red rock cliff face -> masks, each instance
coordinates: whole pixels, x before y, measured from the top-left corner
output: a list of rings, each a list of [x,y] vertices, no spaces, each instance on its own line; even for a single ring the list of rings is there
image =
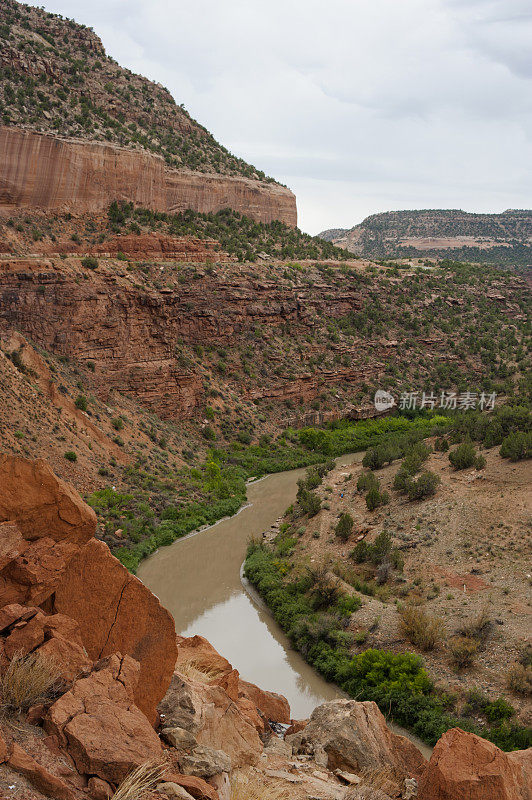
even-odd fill
[[[160,211],[178,212],[188,208],[201,212],[213,212],[229,207],[265,224],[278,219],[291,227],[297,224],[296,199],[291,191],[277,184],[262,183],[245,178],[167,169],[162,159],[139,150],[130,150],[106,144],[63,139],[16,128],[0,127],[0,212],[9,213],[18,208],[71,211],[84,213],[104,211],[113,200],[123,200]]]
[[[183,368],[176,358],[176,345],[180,340],[190,345],[219,343],[226,345],[236,343],[258,324],[272,329],[290,323],[294,335],[307,335],[312,329],[313,310],[317,306],[331,317],[340,317],[362,304],[360,294],[342,290],[334,296],[316,297],[313,289],[304,290],[278,286],[272,282],[219,280],[208,275],[190,284],[160,291],[133,285],[127,278],[99,271],[87,282],[76,281],[77,273],[68,266],[47,261],[13,259],[0,263],[0,327],[14,327],[51,352],[96,364],[96,377],[104,392],[115,388],[135,397],[164,416],[189,417],[202,401],[203,387],[201,375],[193,369]],[[366,367],[343,368],[334,373],[307,375],[277,388],[254,392],[253,398],[268,396],[280,400],[291,397],[313,398],[320,387],[336,380],[361,383],[376,373],[377,367],[375,363]]]

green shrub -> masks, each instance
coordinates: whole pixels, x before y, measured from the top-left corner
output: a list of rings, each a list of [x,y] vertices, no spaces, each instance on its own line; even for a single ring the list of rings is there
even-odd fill
[[[90,256],[83,258],[81,261],[82,266],[86,268],[94,270],[98,268],[99,264],[98,265],[98,261],[95,257]]]
[[[407,491],[408,499],[412,501],[434,496],[437,487],[441,481],[439,476],[429,471],[423,471],[418,477],[417,479],[410,479],[407,485]]]
[[[83,411],[87,411],[88,406],[88,402],[87,398],[83,395],[79,394],[75,401],[75,406],[79,409]]]
[[[361,474],[357,482],[357,491],[367,491],[372,488],[379,488],[379,481],[375,475],[372,471],[368,471]]]
[[[513,462],[520,460],[527,459],[532,457],[532,431],[526,432],[514,432],[505,437],[500,448],[500,455],[505,458],[509,458]]]
[[[388,503],[389,501],[389,494],[385,491],[381,492],[377,487],[372,487],[368,492],[365,499],[368,510],[372,511],[379,507]]]
[[[473,444],[471,441],[467,440],[461,444],[454,450],[449,453],[449,461],[455,470],[462,470],[476,465],[477,461],[477,453]]]
[[[64,454],[64,458],[72,462],[78,461],[77,460],[77,454],[73,451],[66,451]]]
[[[337,603],[337,606],[341,615],[347,617],[359,610],[362,604],[361,598],[357,595],[347,595],[340,598]]]
[[[318,495],[314,492],[304,489],[298,494],[298,503],[302,513],[312,517],[316,515],[321,510],[321,501]]]
[[[123,419],[120,417],[116,417],[111,420],[111,424],[113,428],[117,431],[119,431],[123,429],[124,425]]]
[[[352,533],[353,529],[354,521],[352,517],[348,512],[342,513],[338,522],[335,528],[335,532],[338,537],[345,541],[347,541]]]

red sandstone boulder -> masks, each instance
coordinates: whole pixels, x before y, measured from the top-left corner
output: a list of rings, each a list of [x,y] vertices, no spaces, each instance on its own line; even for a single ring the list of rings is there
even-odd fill
[[[219,800],[219,796],[217,791],[201,778],[173,773],[166,778],[168,783],[173,783],[184,788],[195,800]]]
[[[0,458],[0,474],[2,478],[2,492],[0,496],[0,521],[16,522],[25,540],[33,540],[46,536],[57,542],[66,539],[73,544],[82,545],[94,535],[96,528],[96,517],[94,511],[82,501],[75,489],[57,477],[44,460],[33,461],[3,454]]]
[[[74,489],[56,477],[43,460],[35,462],[9,456],[0,456],[0,470],[2,489],[0,500],[0,521],[11,520],[10,524],[2,526],[6,538],[0,545],[0,606],[40,605],[46,602],[63,615],[44,630],[42,614],[22,629],[10,633],[2,649],[8,659],[17,651],[29,652],[40,646],[47,654],[65,662],[65,676],[72,678],[88,667],[87,657],[94,661],[116,652],[129,655],[140,663],[141,675],[135,693],[136,704],[154,723],[156,718],[156,706],[170,683],[177,654],[174,620],[154,596],[111,555],[106,545],[93,538],[96,524],[95,514],[81,499]],[[11,624],[12,609],[0,622],[4,629]],[[73,633],[76,621],[80,631]]]
[[[78,624],[72,619],[60,614],[47,616],[36,608],[28,608],[15,603],[0,609],[0,643],[2,656],[0,660],[5,665],[17,654],[26,655],[36,650],[42,655],[55,662],[63,678],[70,680],[91,669],[92,664],[83,645]]]
[[[156,707],[170,683],[177,655],[174,620],[155,596],[112,555],[105,543],[92,539],[75,556],[69,563],[56,590],[54,604],[56,610],[76,620],[80,627],[82,641],[90,658],[96,660],[116,652],[131,656],[140,664],[140,677],[135,692],[135,702],[153,724],[156,718]]]
[[[200,745],[223,751],[230,757],[232,768],[237,768],[245,765],[256,764],[263,749],[262,741],[254,724],[241,710],[239,706],[227,693],[222,686],[186,677],[176,672],[173,677],[168,692],[159,706],[164,725],[170,728],[179,727],[193,734]]]
[[[284,696],[276,693],[263,690],[253,684],[247,682],[240,679],[240,690],[244,696],[248,698],[262,713],[267,720],[288,724],[290,723],[290,707],[288,702]]]
[[[256,686],[241,679],[239,674],[224,657],[220,655],[208,641],[199,635],[188,638],[180,636],[176,638],[178,643],[178,656],[175,669],[179,672],[180,665],[192,666],[199,673],[203,673],[212,685],[220,686],[239,707],[242,714],[252,723],[259,733],[267,729],[269,720],[288,724],[290,720],[290,708],[287,700],[281,695],[263,690]]]
[[[501,800],[532,800],[532,749],[506,754],[490,742],[470,733],[455,728],[446,732],[438,741],[419,783],[418,800]]]
[[[122,657],[114,655],[104,661],[87,677],[76,681],[71,689],[56,701],[50,708],[45,719],[45,728],[49,733],[58,737],[60,743],[73,759],[79,772],[97,777],[115,784],[120,782],[131,769],[145,762],[162,757],[162,747],[158,737],[144,715],[135,705],[134,694],[139,676],[139,665],[128,656]]]
[[[68,681],[72,680],[81,675],[90,671],[93,663],[88,657],[85,648],[76,643],[58,636],[53,636],[38,648],[39,653],[59,666],[61,676]]]
[[[307,726],[309,719],[303,720],[290,720],[290,726],[285,733],[285,737],[301,732]]]
[[[5,535],[0,551],[0,606],[16,603],[33,604],[39,605],[51,596],[55,590],[65,566],[72,557],[94,534],[96,527],[95,513],[81,499],[72,487],[56,477],[48,465],[42,460],[33,462],[26,459],[3,455],[0,459],[0,469],[2,492],[0,496],[0,522],[10,522],[3,525],[1,533]]]
[[[0,611],[0,633],[4,633],[7,629],[16,623],[27,620],[39,613],[39,609],[34,607],[29,608],[15,603],[16,604],[5,605]]]
[[[51,774],[46,768],[37,762],[16,743],[13,743],[11,753],[8,760],[8,764],[12,769],[26,777],[34,787],[44,794],[56,800],[74,800],[75,795],[71,789],[61,779],[56,776]]]
[[[110,800],[113,794],[113,791],[111,787],[107,782],[95,777],[91,777],[88,781],[88,788],[92,800]]]
[[[218,653],[212,645],[202,636],[197,635],[192,637],[177,636],[176,640],[178,648],[178,652],[175,666],[178,671],[181,664],[192,665],[198,670],[212,677],[228,673],[233,669],[230,662]]]
[[[10,661],[17,652],[24,656],[29,653],[43,643],[45,638],[44,631],[45,616],[41,611],[31,619],[20,627],[16,627],[5,640],[4,645],[5,655]]]
[[[405,776],[419,777],[427,764],[421,753],[413,743],[403,737],[393,734],[388,728],[384,717],[375,702],[369,701],[361,702],[340,699],[325,703],[314,710],[307,724],[300,733],[286,737],[286,741],[294,748],[293,752],[326,755],[328,769],[339,769],[356,774],[365,769],[379,769],[387,765]]]

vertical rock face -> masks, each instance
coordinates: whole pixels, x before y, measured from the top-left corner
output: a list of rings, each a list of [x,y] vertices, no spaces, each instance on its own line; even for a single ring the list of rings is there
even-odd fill
[[[214,212],[228,207],[264,223],[279,220],[290,226],[297,225],[296,197],[286,187],[245,178],[167,169],[162,158],[137,150],[121,148],[113,145],[73,139],[60,139],[49,134],[40,134],[18,128],[0,127],[0,212],[9,213],[18,208],[35,208],[51,211],[99,212],[105,210],[113,200],[122,200],[163,212],[178,212],[188,208],[201,212]]]
[[[139,679],[134,692],[135,702],[153,723],[155,716],[155,708],[171,680],[177,653],[174,622],[169,612],[161,606],[157,598],[135,577],[129,573],[111,553],[104,543],[92,539],[70,562],[56,591],[54,603],[55,610],[72,618],[78,622],[84,644],[90,657],[95,660],[119,652],[128,655],[140,663]]]
[[[297,224],[296,198],[290,190],[277,184],[263,183],[245,178],[231,178],[221,175],[167,170],[166,175],[166,211],[177,213],[189,208],[205,213],[214,212],[224,208],[231,208],[260,222],[267,223],[279,220],[294,228]]]
[[[139,679],[133,691],[135,703],[151,722],[155,721],[157,704],[170,684],[177,655],[174,620],[149,590],[112,556],[106,545],[93,538],[96,526],[95,513],[82,501],[73,488],[56,477],[44,461],[31,462],[18,457],[0,457],[0,522],[10,521],[0,527],[7,540],[7,546],[1,551],[0,588],[0,608],[8,606],[9,610],[0,621],[0,629],[5,629],[21,618],[33,617],[20,632],[11,633],[6,640],[8,658],[18,650],[29,652],[46,641],[47,650],[78,661],[85,654],[94,661],[117,652],[139,663]],[[19,604],[26,604],[59,613],[47,618],[36,607],[29,611]],[[80,632],[74,636],[64,629],[67,618],[72,629]],[[76,646],[73,651],[65,652],[66,642]]]

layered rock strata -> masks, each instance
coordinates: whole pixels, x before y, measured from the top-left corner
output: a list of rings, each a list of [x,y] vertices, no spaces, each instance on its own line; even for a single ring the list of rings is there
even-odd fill
[[[158,211],[175,213],[188,209],[204,213],[230,208],[263,223],[279,220],[292,227],[297,225],[296,199],[292,192],[282,186],[241,177],[173,170],[166,167],[163,159],[141,150],[120,148],[114,145],[74,139],[64,139],[19,128],[0,127],[0,212],[8,214],[20,208],[87,213],[105,211],[113,200],[129,202]]]

